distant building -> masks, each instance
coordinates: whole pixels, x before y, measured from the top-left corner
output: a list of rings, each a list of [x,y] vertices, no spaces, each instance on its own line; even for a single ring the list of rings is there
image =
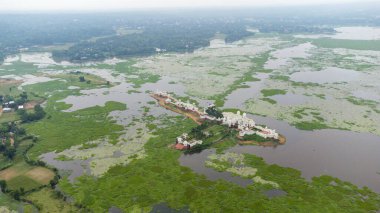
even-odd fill
[[[164,91],[160,91],[158,89],[155,93],[154,91],[154,95],[156,95],[162,98],[166,98],[165,101],[166,104],[170,103],[171,104],[175,105],[176,107],[181,108],[185,110],[192,111],[197,113],[201,115],[202,114],[199,109],[196,105],[195,103],[184,102],[180,100],[174,98],[170,96],[171,95]]]
[[[23,105],[19,105],[18,108],[19,109],[24,109],[24,106]]]
[[[223,112],[223,114],[222,123],[230,127],[235,127],[239,129],[243,129],[248,128],[246,129],[254,128],[255,126],[255,122],[251,119],[246,116],[246,113],[240,114],[240,111],[236,111],[238,112],[235,114],[231,112]]]
[[[278,139],[279,137],[278,133],[275,130],[260,126],[255,124],[254,120],[251,119],[247,117],[246,113],[241,114],[239,110],[236,114],[229,112],[223,112],[222,124],[226,125],[231,128],[237,128],[239,131],[239,135],[240,137],[244,137],[246,135],[251,135],[255,134],[260,136],[264,138],[269,138]]]
[[[5,113],[13,111],[12,110],[12,108],[5,107],[4,109],[3,107],[3,112]]]
[[[181,136],[177,137],[176,142],[175,148],[181,150],[186,149],[190,149],[194,146],[196,145],[200,145],[204,142],[200,140],[189,139],[188,135],[187,133],[183,133]]]
[[[185,102],[172,97],[166,91],[157,91],[153,94],[165,99],[164,102],[167,104],[171,104],[181,109],[193,112],[199,115],[200,119],[215,121],[219,122],[231,128],[236,128],[239,132],[239,136],[243,137],[246,135],[253,135],[255,134],[264,138],[268,138],[279,139],[279,134],[273,129],[269,129],[268,127],[264,127],[257,125],[253,119],[248,118],[246,113],[242,113],[238,110],[237,113],[227,112],[222,113],[223,117],[218,118],[213,115],[206,113],[207,109],[215,107],[215,105],[211,104],[205,109],[201,110],[197,107],[195,103]],[[189,139],[187,134],[184,134],[177,138],[176,143],[176,149],[189,149],[194,146],[198,144],[202,144],[202,141],[196,140],[189,140]]]

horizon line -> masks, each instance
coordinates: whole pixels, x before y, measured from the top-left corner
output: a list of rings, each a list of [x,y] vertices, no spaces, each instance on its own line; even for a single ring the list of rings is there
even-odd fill
[[[371,3],[376,3],[380,6],[380,2],[373,0],[365,0],[364,2],[332,3],[320,3],[302,4],[286,5],[282,4],[274,5],[245,5],[223,6],[177,6],[169,7],[171,6],[161,7],[134,7],[118,9],[117,8],[97,9],[55,9],[23,10],[2,10],[0,7],[0,14],[21,14],[19,13],[28,14],[33,14],[64,13],[98,13],[121,12],[144,12],[155,11],[172,12],[176,10],[182,11],[185,10],[240,10],[261,9],[284,8],[293,8],[316,7],[330,6],[355,5],[359,4],[363,5]]]

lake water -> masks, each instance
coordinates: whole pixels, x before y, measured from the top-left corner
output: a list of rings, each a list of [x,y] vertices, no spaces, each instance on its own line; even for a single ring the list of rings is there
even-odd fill
[[[286,136],[287,140],[285,145],[274,147],[246,146],[236,146],[228,150],[229,152],[244,153],[250,153],[264,158],[267,163],[298,169],[302,172],[302,176],[310,180],[313,176],[319,176],[324,174],[333,176],[360,186],[367,186],[380,193],[380,157],[379,153],[380,147],[380,137],[375,135],[364,133],[357,133],[348,131],[336,130],[328,130],[306,131],[299,130],[285,122],[265,117],[248,115],[258,123],[266,124]],[[211,179],[216,177],[215,171],[204,170],[204,161],[211,152],[207,150],[199,154],[192,156],[181,157],[180,162],[197,172],[205,175]],[[231,179],[223,173],[223,178],[240,185],[235,179]]]
[[[270,96],[269,98],[274,100],[278,103],[276,104],[284,105],[288,105],[286,106],[293,105],[300,105],[306,103],[310,98],[310,97],[303,95],[288,93],[284,95],[278,95]]]
[[[211,168],[206,167],[204,162],[209,158],[206,158],[210,155],[215,153],[215,149],[210,149],[200,152],[202,153],[197,153],[189,155],[182,155],[179,160],[181,165],[184,166],[192,168],[193,170],[194,171],[200,174],[205,175],[208,179],[212,180],[216,180],[221,179],[236,183],[237,184],[243,187],[245,187],[248,185],[253,183],[252,179],[247,179],[237,176],[232,175],[232,173],[226,172],[219,172]]]
[[[351,182],[359,186],[367,186],[380,193],[380,137],[372,134],[349,132],[351,131],[331,130],[305,131],[296,129],[285,122],[270,118],[256,116],[252,116],[257,122],[267,125],[286,136],[288,142],[284,145],[275,147],[243,146],[235,146],[227,151],[254,154],[263,158],[269,163],[297,169],[302,172],[302,176],[308,179],[325,174],[337,177],[343,180]],[[89,70],[87,71],[103,77],[108,80],[120,84],[111,88],[106,88],[81,91],[82,95],[78,96],[70,96],[62,101],[73,105],[68,111],[73,111],[98,105],[102,106],[109,101],[115,101],[127,104],[128,109],[123,111],[115,111],[110,114],[120,123],[125,125],[131,121],[132,117],[141,115],[143,105],[151,108],[150,113],[157,115],[166,114],[175,114],[155,105],[148,105],[147,102],[154,101],[146,92],[148,90],[153,91],[157,89],[172,92],[180,96],[186,96],[185,86],[178,84],[171,84],[172,79],[164,77],[156,83],[148,83],[137,89],[126,83],[124,75],[116,76],[102,70]],[[207,156],[215,152],[214,150],[206,150],[200,153],[191,155],[182,155],[179,160],[181,165],[192,168],[196,172],[203,175],[212,180],[223,179],[237,184],[244,187],[252,183],[252,180],[239,177],[227,172],[218,172],[213,169],[205,167]],[[320,83],[329,83],[354,81],[360,78],[361,73],[355,71],[331,67],[321,71],[308,71],[295,73],[290,76],[292,81]],[[257,95],[265,87],[264,82],[270,75],[263,73],[255,76],[262,81],[246,83],[250,87],[236,90],[229,95],[225,103],[225,108],[242,108],[245,101]],[[287,63],[292,58],[308,58],[308,50],[314,46],[307,43],[298,46],[284,49],[274,53],[272,62],[268,62],[267,66],[274,68]],[[56,153],[48,153],[41,156],[43,160],[61,170],[71,172],[69,179],[73,180],[77,177],[89,172],[85,167],[86,162],[78,161],[55,161]],[[307,102],[307,97],[293,94],[272,96],[280,104],[289,105],[297,105]],[[267,197],[282,196],[286,192],[274,191],[268,191]],[[366,94],[358,92],[353,95],[362,97]],[[204,100],[199,100],[203,106],[210,101]],[[127,92],[132,90],[137,90],[141,93]],[[378,93],[372,96],[377,99]]]
[[[321,71],[306,71],[293,73],[293,74],[289,76],[292,81],[308,83],[317,83],[321,84],[325,83],[346,82],[348,82],[356,80],[361,76],[361,73],[352,70],[344,69],[333,67],[329,67]]]
[[[376,27],[340,27],[334,29],[338,32],[334,34],[307,35],[297,35],[294,37],[303,38],[314,38],[312,39],[319,38],[331,38],[336,39],[357,40],[380,40],[380,28]]]
[[[377,92],[372,90],[373,91],[369,90],[357,90],[353,92],[353,96],[355,96],[355,97],[367,100],[378,101],[376,102],[380,101],[380,93]]]
[[[226,98],[225,105],[224,103],[224,108],[243,108],[244,103],[248,100],[252,98],[256,97],[262,93],[260,92],[265,86],[263,83],[265,79],[269,78],[269,74],[265,73],[259,73],[254,76],[254,77],[260,79],[260,81],[250,82],[244,83],[249,87],[245,88],[241,88],[234,91],[229,95]]]
[[[264,68],[267,69],[278,69],[284,66],[290,65],[289,64],[291,59],[294,58],[307,58],[311,55],[308,53],[312,48],[316,47],[310,43],[304,43],[299,45],[292,47],[285,48],[277,50],[272,53],[271,54],[272,58],[271,58],[265,63]]]
[[[319,176],[323,174],[331,175],[360,186],[367,186],[380,193],[380,157],[379,153],[380,147],[380,137],[372,134],[358,133],[348,131],[334,130],[303,131],[295,128],[284,122],[269,118],[257,116],[253,116],[257,123],[265,124],[283,134],[287,137],[287,144],[275,148],[254,146],[235,146],[228,151],[240,153],[250,153],[262,157],[269,163],[273,163],[300,170],[305,178],[309,179],[314,176]],[[131,116],[137,116],[142,114],[141,106],[148,106],[152,109],[150,113],[165,114],[173,113],[155,105],[147,105],[146,102],[154,100],[144,91],[149,90],[153,91],[157,89],[170,91],[181,96],[185,96],[185,88],[179,84],[170,84],[171,78],[162,78],[159,82],[146,84],[138,89],[141,93],[127,93],[133,89],[130,84],[122,83],[116,87],[82,91],[83,96],[70,96],[62,101],[73,104],[69,111],[81,109],[97,105],[103,105],[108,101],[116,101],[128,104],[128,110],[110,113],[118,120],[118,123],[126,124],[131,121]],[[201,153],[190,155],[183,155],[179,160],[182,165],[192,168],[197,173],[202,174],[212,180],[221,179],[230,181],[244,187],[253,182],[250,180],[235,176],[227,172],[221,173],[209,168],[205,167],[204,162],[215,150],[206,150]],[[291,76],[299,81],[310,82],[334,82],[340,80],[347,81],[356,79],[361,74],[354,71],[332,68],[323,71],[296,73]],[[225,107],[239,108],[248,99],[256,96],[264,85],[260,81],[247,83],[251,87],[236,90],[228,96]],[[273,96],[275,100],[289,104],[296,104],[306,101],[306,97],[289,94],[282,96]],[[76,168],[75,164],[68,162],[63,162],[61,166],[55,165],[58,169],[67,169],[71,166]],[[266,73],[254,76],[264,80],[269,77]],[[276,196],[275,192],[268,192],[268,196]]]
[[[89,163],[89,161],[85,160],[70,160],[66,161],[54,160],[59,156],[54,152],[51,152],[43,154],[40,157],[41,160],[47,163],[47,164],[56,168],[61,172],[65,173],[69,173],[68,179],[72,182],[78,177],[83,175],[86,174],[90,174]]]

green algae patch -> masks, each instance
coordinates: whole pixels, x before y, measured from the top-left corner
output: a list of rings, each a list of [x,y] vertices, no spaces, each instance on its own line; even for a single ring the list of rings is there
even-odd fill
[[[269,98],[262,98],[261,100],[265,101],[271,104],[275,104],[278,102],[274,100]]]
[[[260,93],[262,93],[264,97],[267,97],[277,95],[284,95],[288,92],[286,90],[276,89],[264,89],[260,91],[262,92]]]
[[[96,176],[101,176],[111,168],[116,165],[126,165],[134,160],[144,158],[145,154],[144,145],[152,136],[149,132],[147,127],[142,123],[138,122],[127,129],[125,134],[120,136],[117,143],[113,144],[108,142],[108,139],[94,141],[79,145],[73,146],[57,154],[68,159],[77,160],[87,160],[89,164],[89,170],[91,175]],[[86,146],[85,150],[82,146]]]
[[[140,88],[142,84],[149,83],[154,83],[161,79],[159,75],[158,75],[145,72],[142,71],[142,69],[135,66],[136,62],[135,60],[130,60],[125,62],[121,62],[115,65],[115,69],[117,72],[125,74],[126,76],[127,81],[133,83],[135,88]]]

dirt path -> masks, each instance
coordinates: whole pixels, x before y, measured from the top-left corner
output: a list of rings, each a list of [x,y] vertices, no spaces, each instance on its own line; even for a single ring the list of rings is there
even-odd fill
[[[24,108],[27,110],[30,109],[34,109],[35,106],[39,104],[41,104],[45,101],[42,100],[40,101],[30,101],[24,104]]]
[[[6,78],[0,78],[0,84],[4,85],[15,84],[20,84],[24,81],[12,79]]]

